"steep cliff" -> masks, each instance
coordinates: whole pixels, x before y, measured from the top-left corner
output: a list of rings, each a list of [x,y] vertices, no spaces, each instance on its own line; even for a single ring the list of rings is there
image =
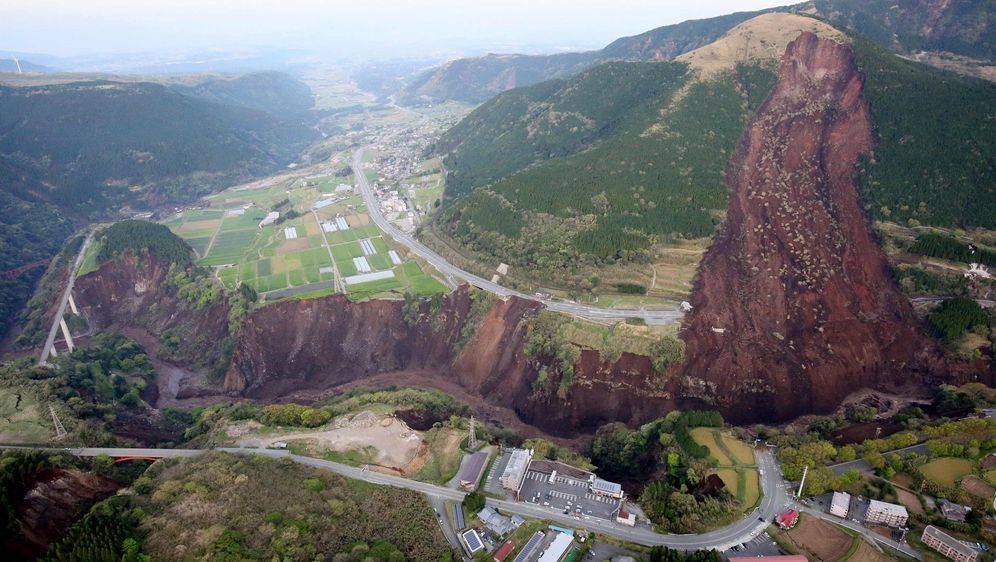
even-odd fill
[[[687,346],[686,386],[737,421],[765,418],[783,419],[805,413],[824,412],[834,408],[845,395],[860,387],[898,386],[914,381],[932,344],[920,335],[909,303],[896,290],[883,255],[862,211],[853,177],[857,160],[872,153],[872,125],[868,105],[862,97],[863,78],[848,47],[806,32],[790,44],[780,64],[777,84],[748,127],[726,172],[730,196],[727,220],[701,264],[684,333]]]

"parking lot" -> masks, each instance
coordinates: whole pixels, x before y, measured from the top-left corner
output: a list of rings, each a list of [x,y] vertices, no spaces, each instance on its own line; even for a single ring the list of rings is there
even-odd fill
[[[787,554],[782,551],[771,537],[766,532],[762,532],[749,541],[742,543],[729,550],[724,553],[727,557],[743,557],[748,556],[752,557],[761,556],[773,556]]]
[[[588,482],[560,476],[557,476],[555,483],[549,483],[550,475],[531,470],[526,475],[520,493],[520,500],[541,505],[548,503],[551,508],[562,512],[566,510],[572,515],[582,518],[593,517],[610,520],[614,520],[619,501],[611,498],[595,496],[589,492]]]

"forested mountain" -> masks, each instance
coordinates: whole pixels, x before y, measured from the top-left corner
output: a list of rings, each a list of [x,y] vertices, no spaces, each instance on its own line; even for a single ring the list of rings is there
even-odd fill
[[[191,97],[262,111],[280,117],[299,120],[305,118],[314,105],[314,95],[308,86],[285,73],[273,71],[265,71],[231,77],[212,78],[190,86],[174,86],[176,90]]]
[[[319,135],[299,119],[289,120],[251,107],[274,99],[277,113],[303,108],[305,95],[296,85],[305,86],[282,75],[264,75],[224,84],[207,82],[191,96],[182,94],[177,87],[143,82],[85,81],[21,87],[0,86],[0,191],[5,215],[0,223],[3,272],[52,256],[72,230],[69,218],[77,223],[111,216],[124,206],[141,208],[156,204],[190,200],[225,185],[275,171],[293,161]],[[0,305],[5,327],[27,295],[40,270],[0,279]]]
[[[493,55],[455,60],[419,75],[398,93],[399,101],[406,104],[434,103],[450,99],[474,103],[482,102],[503,91],[556,78],[569,78],[599,63],[614,60],[643,61],[668,61],[714,41],[735,26],[761,14],[775,12],[793,12],[815,17],[862,36],[894,52],[906,55],[919,54],[928,62],[975,74],[980,63],[991,67],[996,60],[996,8],[991,1],[954,0],[812,0],[807,2],[767,10],[737,13],[660,27],[635,36],[620,38],[598,51],[544,55]],[[949,61],[951,55],[974,59]],[[995,68],[987,75],[996,76]]]
[[[624,261],[647,261],[651,246],[674,239],[710,237],[728,202],[723,170],[748,116],[764,99],[773,81],[771,57],[785,48],[754,49],[759,58],[739,58],[747,41],[767,41],[771,46],[795,37],[786,29],[809,29],[840,40],[840,32],[815,20],[791,14],[768,14],[743,23],[718,42],[668,63],[605,63],[568,81],[551,81],[501,94],[476,110],[445,135],[437,147],[449,171],[444,209],[438,216],[434,232],[485,258],[534,271],[537,279],[570,283],[572,271]],[[875,158],[864,163],[860,179],[868,209],[879,217],[947,226],[996,226],[996,197],[993,174],[996,169],[996,123],[984,116],[996,114],[996,84],[960,76],[898,58],[864,38],[851,41],[866,79],[864,91],[874,114],[877,136]],[[607,112],[606,99],[621,100]]]

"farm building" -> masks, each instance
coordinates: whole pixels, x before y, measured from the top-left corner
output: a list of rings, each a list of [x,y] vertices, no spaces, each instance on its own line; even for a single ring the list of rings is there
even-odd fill
[[[468,491],[474,490],[479,483],[489,456],[486,451],[479,451],[468,457],[458,475],[458,480],[461,486]]]
[[[517,493],[520,489],[533,454],[532,450],[524,449],[513,449],[507,465],[500,479],[502,486]]]
[[[460,536],[465,545],[468,549],[471,555],[475,554],[475,553],[484,549],[484,543],[475,529],[470,529],[463,532]]]
[[[790,510],[777,516],[775,520],[781,529],[789,529],[795,526],[799,519],[799,513],[794,510]]]
[[[829,511],[830,514],[843,518],[847,517],[849,511],[851,498],[850,494],[843,492],[834,492],[832,498],[831,505]]]
[[[573,536],[563,533],[558,533],[547,548],[539,558],[537,562],[558,562],[563,559],[573,544]]]
[[[876,523],[894,527],[902,527],[906,525],[908,521],[908,513],[905,507],[900,505],[888,503],[876,500],[871,500],[865,518],[865,523]]]
[[[924,544],[956,562],[974,562],[978,557],[978,553],[973,549],[967,545],[933,526],[928,526],[924,529],[921,540]]]
[[[261,228],[273,224],[279,217],[279,212],[273,211],[275,212],[269,212],[259,224],[258,227]]]
[[[597,496],[604,496],[619,499],[623,498],[623,492],[620,484],[603,480],[592,475],[590,478],[590,492]]]
[[[946,520],[954,522],[965,522],[967,515],[971,510],[971,508],[951,502],[945,499],[940,499],[940,508],[943,515]]]

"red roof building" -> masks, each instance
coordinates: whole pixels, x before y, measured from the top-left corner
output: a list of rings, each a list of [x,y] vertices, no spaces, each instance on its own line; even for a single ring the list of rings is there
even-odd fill
[[[790,510],[776,517],[776,523],[783,529],[788,529],[794,526],[798,522],[799,514],[794,510]]]
[[[495,562],[503,562],[509,555],[514,549],[515,545],[510,541],[505,543],[495,552],[494,557]]]

